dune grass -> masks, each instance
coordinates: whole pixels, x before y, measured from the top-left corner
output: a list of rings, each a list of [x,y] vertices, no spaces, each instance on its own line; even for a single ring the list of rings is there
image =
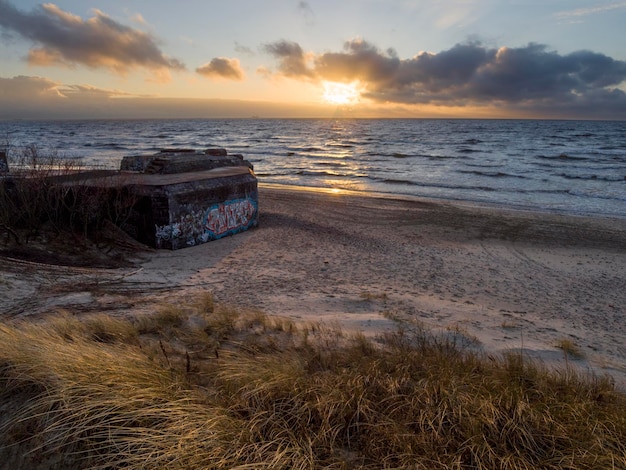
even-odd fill
[[[418,327],[407,327],[372,341],[361,335],[350,336],[321,324],[298,325],[257,312],[244,312],[216,305],[208,295],[187,304],[165,305],[151,316],[122,320],[101,314],[79,319],[66,314],[42,323],[0,324],[0,461],[8,468],[47,469],[51,468],[286,469],[412,468],[419,469],[626,469],[626,396],[615,391],[609,378],[583,376],[570,369],[553,372],[514,353],[495,359],[461,347],[448,336],[435,337]]]
[[[585,357],[585,354],[575,342],[568,338],[564,338],[559,340],[554,346],[562,350],[566,356],[568,356],[574,359],[581,359]]]

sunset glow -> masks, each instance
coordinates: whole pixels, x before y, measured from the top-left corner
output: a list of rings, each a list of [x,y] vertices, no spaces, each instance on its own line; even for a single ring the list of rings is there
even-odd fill
[[[329,2],[282,0],[260,4],[257,0],[230,2],[195,2],[186,9],[167,2],[117,0],[82,2],[71,0],[0,0],[0,119],[80,118],[223,117],[337,117],[414,117],[598,119],[626,119],[626,50],[623,45],[623,25],[626,21],[626,1],[577,0],[575,7],[567,2],[542,2],[540,8],[522,2],[512,11],[507,2],[421,1],[382,0]],[[211,18],[211,28],[207,28],[202,18]]]
[[[355,104],[359,101],[360,93],[355,83],[349,84],[324,81],[323,84],[324,91],[323,98],[328,103],[339,105],[346,105]]]

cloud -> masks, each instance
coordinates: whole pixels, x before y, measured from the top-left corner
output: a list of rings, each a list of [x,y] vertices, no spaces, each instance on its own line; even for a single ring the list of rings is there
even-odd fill
[[[62,97],[62,95],[58,90],[60,83],[41,77],[18,76],[11,78],[4,78],[0,77],[0,103],[5,104],[10,101],[18,103],[24,100],[56,98]]]
[[[148,98],[130,94],[118,90],[104,89],[88,85],[67,85],[43,77],[29,76],[17,76],[12,78],[0,77],[0,119],[61,118],[59,119],[78,118],[114,117],[108,112],[117,108],[119,102]]]
[[[62,65],[67,66],[84,65],[94,68],[107,68],[121,74],[138,67],[154,70],[168,69],[173,70],[181,70],[185,68],[183,64],[177,60],[166,56],[159,48],[155,39],[149,34],[118,23],[99,10],[95,10],[95,16],[86,20],[62,10],[54,4],[46,3],[29,13],[23,13],[5,0],[0,0],[0,27],[5,30],[12,31],[36,44],[29,52],[28,60],[31,65]]]
[[[130,19],[134,22],[138,24],[145,25],[147,24],[147,22],[143,16],[142,14],[137,12],[131,15],[130,14]]]
[[[622,2],[617,3],[613,3],[586,8],[580,8],[572,10],[564,11],[558,13],[557,12],[555,16],[560,19],[568,19],[579,18],[615,10],[620,9],[626,9],[626,2]]]
[[[309,69],[307,63],[307,56],[299,44],[291,41],[283,40],[264,45],[262,48],[265,52],[279,59],[279,71],[281,75],[292,78],[306,78],[304,77],[314,78],[316,74],[315,70]]]
[[[344,52],[335,53],[331,52],[315,57],[314,61],[316,74],[325,79],[337,81],[353,81],[357,80],[379,86],[388,82],[400,68],[401,62],[394,50],[390,49],[385,52],[379,51],[376,47],[365,41],[360,39],[346,42],[344,46]]]
[[[421,52],[411,58],[401,60],[393,49],[383,51],[361,38],[346,42],[342,51],[306,56],[298,43],[281,41],[265,46],[264,50],[274,56],[278,62],[278,74],[295,79],[322,81],[359,82],[364,90],[362,96],[379,103],[448,106],[490,106],[526,109],[558,107],[562,109],[580,109],[596,105],[626,114],[626,94],[618,88],[626,79],[626,62],[613,59],[605,55],[588,51],[578,51],[563,56],[543,45],[532,43],[520,48],[489,48],[477,41],[459,44],[438,53]]]
[[[93,101],[98,100],[106,100],[125,97],[137,97],[137,95],[132,94],[117,90],[105,89],[89,85],[62,85],[56,88],[60,96],[64,98],[72,99],[89,100]]]
[[[36,102],[40,100],[48,101],[69,100],[67,99],[82,100],[107,99],[123,97],[136,96],[117,90],[105,89],[96,87],[89,85],[66,85],[43,77],[33,76],[17,76],[12,78],[6,78],[0,77],[0,105],[5,105],[10,102],[17,103]]]
[[[239,53],[240,54],[248,55],[249,56],[253,56],[255,55],[253,50],[249,47],[243,45],[237,42],[235,42],[235,51]]]
[[[310,26],[315,23],[315,15],[309,3],[305,1],[299,1],[297,7],[297,11],[303,18],[306,24]]]
[[[219,58],[214,58],[208,63],[196,69],[196,72],[204,76],[211,78],[222,78],[232,80],[240,81],[244,79],[244,73],[242,68],[238,59],[232,58],[217,57]]]

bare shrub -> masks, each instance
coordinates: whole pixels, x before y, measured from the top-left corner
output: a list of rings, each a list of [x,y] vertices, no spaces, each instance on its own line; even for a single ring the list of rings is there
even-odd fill
[[[17,244],[26,243],[46,229],[58,234],[67,231],[86,236],[97,236],[104,224],[110,222],[117,226],[126,223],[136,199],[120,180],[118,185],[101,185],[89,183],[90,178],[95,174],[93,169],[87,169],[80,160],[60,157],[55,152],[44,154],[36,146],[30,145],[12,157],[10,165],[10,175],[0,178],[0,228],[5,234],[5,244],[11,237]]]

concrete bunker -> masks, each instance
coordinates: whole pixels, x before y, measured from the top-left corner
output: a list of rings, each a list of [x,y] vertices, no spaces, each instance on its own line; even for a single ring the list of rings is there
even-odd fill
[[[153,155],[128,156],[123,158],[120,167],[118,189],[124,188],[134,200],[130,215],[121,228],[139,241],[153,247],[175,250],[204,243],[246,230],[258,224],[258,187],[252,164],[239,155],[228,155],[225,149],[208,149],[200,152],[192,149],[165,149]]]
[[[139,242],[155,248],[175,250],[204,243],[246,230],[258,225],[258,198],[257,179],[253,171],[253,166],[240,155],[228,155],[225,149],[211,149],[200,151],[189,149],[166,149],[152,155],[127,156],[123,158],[119,170],[91,170],[52,174],[44,178],[54,186],[67,189],[65,198],[70,197],[75,207],[80,205],[82,210],[93,211],[92,217],[96,219],[100,211],[119,210],[124,216],[114,223]],[[0,169],[5,175],[3,184],[9,187],[16,178],[29,178],[9,171],[8,165],[0,165]]]

